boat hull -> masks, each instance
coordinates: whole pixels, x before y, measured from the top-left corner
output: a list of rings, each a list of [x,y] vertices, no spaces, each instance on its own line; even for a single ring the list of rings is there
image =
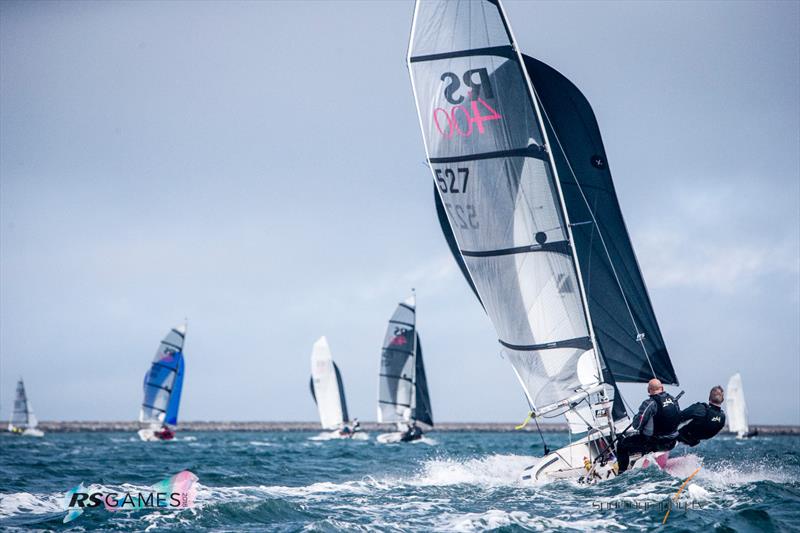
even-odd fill
[[[573,479],[590,483],[617,476],[616,459],[612,453],[608,451],[606,442],[610,440],[609,431],[607,427],[601,432],[594,433],[546,455],[533,464],[525,468],[521,475],[521,482],[526,483],[556,479]],[[669,451],[661,451],[646,454],[638,457],[635,455],[631,457],[631,469],[653,466],[663,469],[669,456]],[[628,419],[616,420],[616,428],[617,434],[627,427]]]
[[[28,437],[33,437],[40,438],[44,436],[44,432],[38,429],[32,428],[28,428],[20,431],[11,431],[11,433],[16,435]]]
[[[310,438],[310,440],[318,441],[335,440],[368,440],[370,436],[366,433],[359,432],[343,433],[339,430],[335,430],[328,432],[323,432],[315,436]]]
[[[405,442],[412,442],[422,440],[425,435],[421,433],[416,437],[409,439],[404,439],[405,432],[392,432],[378,435],[375,439],[380,443],[385,444]]]
[[[579,441],[550,453],[525,469],[521,476],[521,482],[526,483],[559,479],[571,479],[590,483],[616,477],[617,473],[616,460],[613,456],[607,461],[595,461],[605,449],[605,442],[600,438],[589,440],[585,438]],[[654,466],[663,470],[669,457],[669,451],[647,453],[639,457],[632,456],[631,469],[639,469]]]
[[[166,437],[162,434],[160,430],[149,428],[143,428],[145,429],[140,429],[137,433],[141,440],[146,442],[150,442],[165,441],[174,440],[174,434]]]

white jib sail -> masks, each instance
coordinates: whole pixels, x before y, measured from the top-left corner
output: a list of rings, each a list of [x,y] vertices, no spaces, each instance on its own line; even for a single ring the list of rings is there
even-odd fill
[[[337,429],[345,423],[341,399],[344,393],[340,390],[329,345],[324,335],[314,343],[311,358],[311,368],[312,384],[322,427],[326,429]]]

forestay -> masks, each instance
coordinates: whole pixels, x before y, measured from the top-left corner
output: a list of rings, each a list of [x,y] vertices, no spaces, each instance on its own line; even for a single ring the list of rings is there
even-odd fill
[[[150,368],[144,377],[144,397],[140,413],[140,421],[154,425],[165,424],[176,425],[177,421],[184,374],[184,362],[183,349],[186,331],[185,324],[170,330],[161,342]]]
[[[534,409],[542,409],[599,383],[601,374],[593,346],[567,222],[538,113],[524,70],[499,5],[488,0],[472,1],[421,0],[417,3],[409,53],[409,63],[428,159],[442,204],[465,268]]]
[[[311,359],[311,378],[310,383],[311,393],[318,408],[321,424],[324,429],[338,429],[349,420],[341,375],[337,365],[333,362],[331,352],[326,337],[322,336],[313,344]]]
[[[31,404],[28,400],[22,378],[17,382],[16,394],[14,402],[12,415],[9,426],[9,431],[15,428],[22,429],[32,429],[36,427],[38,423]]]

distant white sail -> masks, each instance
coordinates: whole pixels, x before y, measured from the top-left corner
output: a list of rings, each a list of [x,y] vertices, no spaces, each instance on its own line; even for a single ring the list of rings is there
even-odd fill
[[[323,429],[338,429],[349,420],[341,375],[337,366],[333,361],[330,349],[326,337],[323,336],[314,343],[311,358],[311,392],[317,405]]]
[[[729,380],[727,388],[725,392],[726,414],[730,432],[735,432],[740,438],[750,433],[747,419],[747,411],[745,399],[743,391],[742,380],[740,374],[736,372]]]
[[[32,404],[28,401],[23,381],[21,378],[17,383],[16,394],[12,415],[8,428],[10,432],[16,429],[34,429],[38,425],[38,421],[33,411]]]

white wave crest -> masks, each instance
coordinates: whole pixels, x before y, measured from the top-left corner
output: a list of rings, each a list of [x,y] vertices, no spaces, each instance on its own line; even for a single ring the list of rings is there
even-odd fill
[[[409,484],[421,486],[427,486],[469,484],[487,486],[510,486],[519,484],[520,472],[536,459],[530,457],[514,455],[496,455],[463,460],[449,459],[440,459],[424,461],[422,473],[410,480]]]
[[[59,512],[64,510],[63,501],[64,493],[56,494],[34,494],[26,492],[19,492],[0,495],[0,517],[8,517],[23,514],[41,514]]]
[[[444,516],[437,526],[437,530],[462,532],[483,531],[515,526],[539,531],[562,530],[588,531],[597,530],[607,530],[612,528],[625,529],[622,525],[612,519],[574,520],[566,521],[555,518],[548,518],[540,516],[535,516],[523,511],[505,511],[492,509],[482,513],[468,513],[456,515],[450,514]]]

